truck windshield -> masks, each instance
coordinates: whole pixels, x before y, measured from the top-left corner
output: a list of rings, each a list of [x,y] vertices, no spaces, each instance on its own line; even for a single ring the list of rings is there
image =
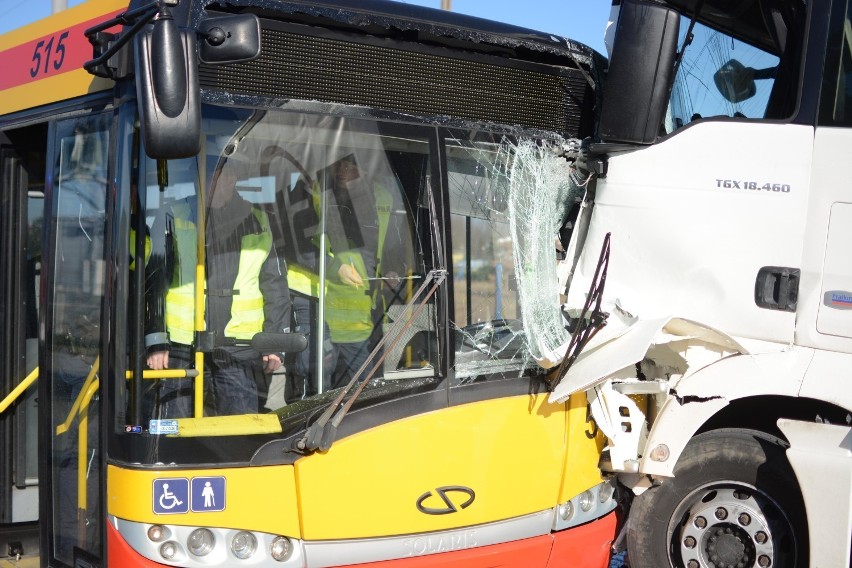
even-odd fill
[[[765,118],[775,80],[775,70],[780,62],[778,57],[697,22],[692,31],[693,39],[686,49],[675,78],[664,123],[666,134],[670,133],[698,119],[716,117],[753,118]],[[682,17],[680,26],[681,34],[678,45],[683,46],[690,22],[688,18]]]

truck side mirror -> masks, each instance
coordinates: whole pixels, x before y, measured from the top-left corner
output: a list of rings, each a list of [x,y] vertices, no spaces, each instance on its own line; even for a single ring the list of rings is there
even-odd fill
[[[201,150],[201,117],[195,35],[195,31],[179,31],[167,8],[163,8],[150,29],[145,30],[137,35],[135,44],[136,54],[136,89],[139,108],[141,129],[147,156],[156,159],[174,159],[192,156]]]
[[[754,79],[754,69],[745,67],[738,60],[732,59],[723,65],[715,72],[713,77],[715,85],[722,96],[728,101],[732,103],[738,103],[748,99],[755,95],[756,91],[756,87]]]
[[[620,10],[609,68],[605,82],[599,130],[599,136],[606,142],[638,144],[651,144],[657,138],[667,105],[670,86],[673,78],[679,30],[679,15],[675,11],[658,4],[636,0],[624,0]]]

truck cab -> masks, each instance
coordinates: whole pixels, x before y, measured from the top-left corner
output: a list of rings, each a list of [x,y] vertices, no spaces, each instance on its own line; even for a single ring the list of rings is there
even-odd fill
[[[566,261],[566,312],[584,328],[599,326],[580,352],[554,349],[553,360],[571,362],[551,396],[554,401],[586,388],[594,417],[609,439],[602,467],[617,474],[636,493],[626,531],[632,566],[847,566],[850,560],[852,461],[852,374],[852,263],[847,249],[852,233],[852,193],[849,188],[852,108],[847,82],[850,65],[850,4],[846,1],[753,0],[744,2],[675,0],[655,3],[625,0],[614,5],[609,67],[604,82],[598,135],[588,146],[587,167],[597,178],[586,194]]]

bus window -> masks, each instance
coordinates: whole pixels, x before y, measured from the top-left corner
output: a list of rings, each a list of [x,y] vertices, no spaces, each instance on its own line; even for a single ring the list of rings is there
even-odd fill
[[[481,140],[481,135],[470,140],[462,138],[447,141],[447,162],[452,230],[452,261],[455,310],[451,324],[455,335],[455,386],[484,380],[543,375],[544,371],[536,361],[545,361],[568,342],[567,319],[558,304],[560,276],[557,272],[557,260],[564,254],[565,240],[561,232],[569,229],[585,190],[586,182],[574,176],[559,153],[558,142],[533,138]]]
[[[505,172],[506,167],[498,139],[496,143],[476,143],[473,148],[463,144],[448,143],[447,156],[452,238],[452,281],[455,305],[452,323],[455,340],[455,379],[462,384],[494,374],[516,376],[536,367],[527,350],[513,256],[515,243],[512,237],[508,207],[509,189]]]
[[[47,348],[46,356],[49,366],[50,397],[52,421],[52,474],[54,555],[65,563],[72,564],[76,548],[96,554],[100,551],[99,490],[101,480],[98,426],[99,402],[98,391],[101,347],[101,309],[105,286],[104,244],[106,215],[105,207],[108,185],[106,168],[108,148],[109,116],[102,114],[62,121],[57,126],[55,173],[52,204],[54,253],[50,282]]]

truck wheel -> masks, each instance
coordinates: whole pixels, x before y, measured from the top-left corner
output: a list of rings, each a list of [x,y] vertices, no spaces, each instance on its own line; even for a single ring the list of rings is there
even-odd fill
[[[803,568],[807,566],[807,525],[803,503],[796,478],[784,453],[785,444],[779,439],[759,432],[734,429],[725,429],[699,434],[687,445],[674,471],[675,476],[648,490],[632,502],[627,531],[628,556],[631,568],[725,568],[730,567]]]

